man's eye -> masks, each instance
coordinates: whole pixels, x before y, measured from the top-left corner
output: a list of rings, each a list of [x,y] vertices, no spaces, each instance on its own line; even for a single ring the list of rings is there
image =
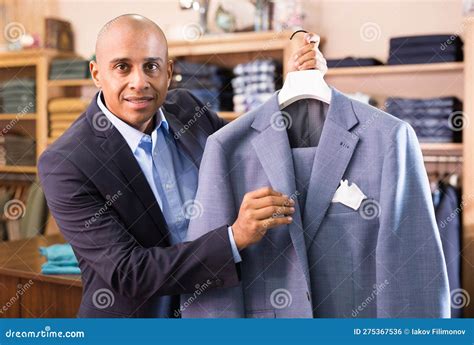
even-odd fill
[[[121,71],[123,71],[127,70],[128,66],[126,64],[120,63],[121,64],[117,64],[116,67],[118,69]]]
[[[145,69],[149,71],[154,71],[159,70],[159,65],[155,63],[149,63],[145,65]]]

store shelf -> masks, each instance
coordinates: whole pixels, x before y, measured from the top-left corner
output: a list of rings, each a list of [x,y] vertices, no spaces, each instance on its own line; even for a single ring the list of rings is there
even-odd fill
[[[455,156],[462,155],[463,151],[463,143],[420,143],[423,154],[427,155],[434,154],[440,155]]]
[[[56,50],[52,49],[24,49],[26,50],[18,51],[4,52],[0,53],[0,68],[16,67],[33,66],[37,65],[40,58],[45,57],[49,59],[58,58],[68,58],[76,56],[74,53],[66,52],[60,52]]]
[[[13,120],[36,120],[37,116],[35,113],[29,113],[25,114],[17,113],[18,114],[10,113],[12,114],[4,113],[0,113],[0,121]]]
[[[207,55],[252,52],[258,51],[283,50],[288,44],[292,31],[268,31],[266,32],[259,32],[235,33],[229,34],[207,35],[201,36],[194,40],[181,40],[171,41],[168,43],[169,51],[169,55],[173,57],[180,56]]]
[[[10,173],[29,174],[36,174],[37,170],[36,166],[0,166],[0,173]]]
[[[335,68],[329,69],[326,75],[330,77],[335,76],[371,75],[399,74],[416,73],[462,72],[464,68],[464,62],[451,62],[449,63],[417,64],[405,65],[385,65],[379,66],[357,67],[353,67]]]
[[[240,113],[232,112],[220,111],[222,112],[218,112],[219,117],[220,117],[227,120],[232,121],[239,117],[241,115]]]
[[[95,85],[92,79],[75,79],[77,80],[71,79],[66,79],[64,80],[48,80],[48,84],[47,82],[48,87],[70,87],[89,86],[95,86]]]

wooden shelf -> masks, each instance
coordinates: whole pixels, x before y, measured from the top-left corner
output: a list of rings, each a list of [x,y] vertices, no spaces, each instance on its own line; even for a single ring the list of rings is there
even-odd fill
[[[37,65],[39,60],[43,58],[51,59],[56,58],[68,58],[76,56],[76,54],[67,52],[60,52],[56,50],[52,49],[26,49],[21,51],[14,51],[4,52],[0,53],[0,68],[16,67],[33,66]]]
[[[463,143],[420,143],[423,154],[430,155],[428,154],[449,155],[453,155],[455,156],[462,155],[463,151]]]
[[[417,64],[407,65],[387,65],[377,66],[333,68],[329,69],[326,75],[330,77],[335,76],[371,75],[400,74],[414,73],[451,72],[463,72],[464,66],[464,62],[451,62],[449,63]]]
[[[13,120],[36,120],[37,116],[35,113],[29,113],[23,114],[23,115],[19,113],[18,114],[10,113],[12,114],[4,113],[0,113],[0,121]]]
[[[32,174],[36,174],[37,170],[36,166],[0,166],[0,173],[13,173]]]
[[[168,43],[169,51],[169,55],[173,57],[182,56],[208,55],[250,52],[260,51],[283,50],[289,43],[289,38],[293,32],[291,31],[283,31],[279,32],[273,31],[265,32],[254,32],[212,35],[205,35],[195,40],[181,40],[171,41]]]
[[[234,112],[231,112],[221,111],[219,112],[218,113],[219,117],[220,117],[227,120],[231,121],[236,119],[237,118],[242,114]]]
[[[95,86],[95,85],[92,79],[69,79],[61,80],[57,79],[59,80],[48,80],[48,84],[47,82],[48,87],[70,87],[89,86]]]

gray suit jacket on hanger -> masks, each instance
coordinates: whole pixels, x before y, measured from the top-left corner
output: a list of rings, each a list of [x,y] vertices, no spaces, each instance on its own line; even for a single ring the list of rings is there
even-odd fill
[[[393,317],[420,317],[437,318],[450,316],[450,301],[446,268],[422,155],[415,133],[408,124],[378,109],[350,99],[334,89],[316,152],[303,215],[297,202],[293,224],[269,230],[262,241],[242,251],[241,284],[234,288],[216,289],[182,297],[183,317]],[[275,93],[269,101],[213,134],[208,139],[201,165],[196,203],[202,212],[190,222],[188,237],[194,239],[224,223],[233,224],[245,193],[267,185],[294,198],[299,194],[295,186],[294,166],[286,128],[280,125],[285,122]],[[368,198],[357,211],[340,203],[331,202],[342,178],[355,183]]]

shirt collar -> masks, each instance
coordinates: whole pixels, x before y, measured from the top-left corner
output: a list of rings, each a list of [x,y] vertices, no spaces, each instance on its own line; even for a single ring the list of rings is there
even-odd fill
[[[100,109],[105,115],[108,119],[116,128],[124,138],[132,151],[134,153],[143,137],[148,135],[144,133],[129,125],[115,115],[107,108],[102,100],[102,91],[100,91],[97,98],[97,103]],[[162,124],[167,133],[169,132],[169,124],[165,117],[165,116],[160,106],[158,110],[159,117],[155,117],[156,119],[156,124],[153,132],[158,131]]]

